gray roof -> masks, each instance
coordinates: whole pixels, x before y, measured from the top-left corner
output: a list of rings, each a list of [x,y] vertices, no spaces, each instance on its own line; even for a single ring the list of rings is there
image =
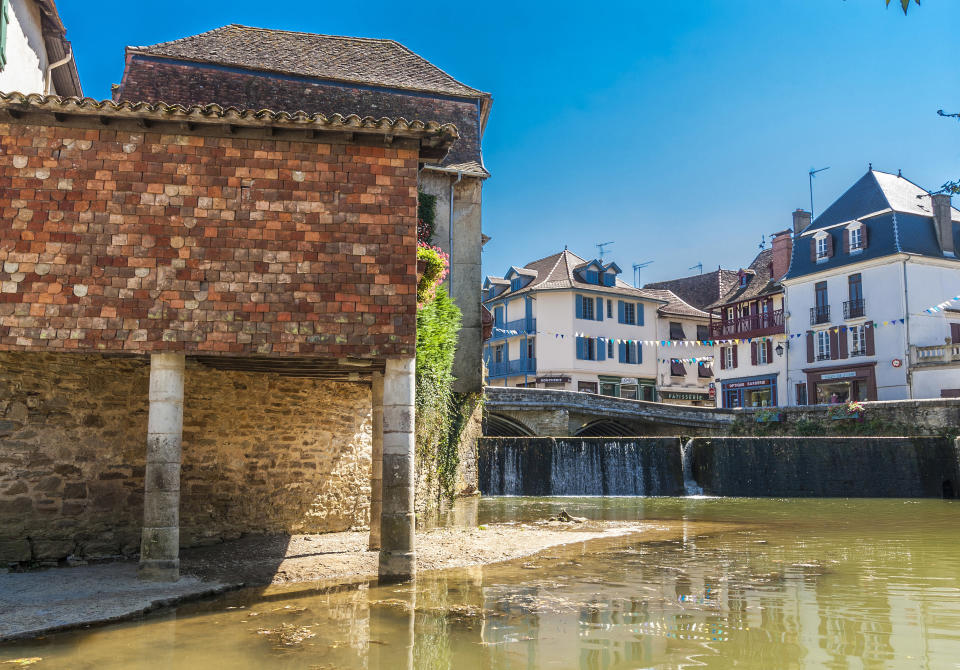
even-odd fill
[[[250,69],[277,72],[321,79],[364,83],[389,88],[411,90],[474,98],[490,97],[485,93],[465,85],[397,42],[389,39],[360,38],[266,29],[233,24],[173,41],[146,46],[127,47],[129,52],[185,60],[232,65]]]
[[[746,286],[740,286],[739,280],[722,295],[720,299],[709,307],[714,308],[724,305],[762,297],[778,293],[783,290],[780,282],[773,279],[771,267],[773,260],[773,249],[765,249],[758,254],[748,268],[744,270],[747,280]]]
[[[645,289],[663,289],[671,291],[687,303],[698,309],[706,309],[723,295],[736,286],[738,279],[738,272],[731,270],[719,269],[698,275],[645,284]]]
[[[936,233],[929,192],[899,175],[870,170],[833,203],[799,235],[795,236],[788,279],[898,253],[907,253],[944,258]],[[862,252],[854,255],[843,253],[843,234],[845,224],[861,220],[867,231],[867,246]],[[821,263],[812,259],[810,250],[811,240],[820,230],[826,230],[833,240],[834,255]],[[952,207],[952,217],[955,248],[960,248],[960,211]]]

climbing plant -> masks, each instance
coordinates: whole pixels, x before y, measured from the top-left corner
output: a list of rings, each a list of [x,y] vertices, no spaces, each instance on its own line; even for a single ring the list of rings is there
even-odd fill
[[[435,231],[435,224],[437,196],[428,194],[422,191],[418,191],[418,227],[417,231],[418,235],[418,242],[425,244],[430,244]]]

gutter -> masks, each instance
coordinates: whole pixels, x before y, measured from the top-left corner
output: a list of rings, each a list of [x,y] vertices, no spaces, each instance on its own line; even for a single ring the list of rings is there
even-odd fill
[[[462,181],[463,172],[459,170],[455,171],[457,176],[456,180],[451,181],[449,196],[449,208],[448,237],[450,246],[449,253],[450,274],[449,275],[449,293],[452,298],[453,294],[454,255],[454,236],[453,231],[454,209],[454,196],[455,186]],[[451,173],[454,171],[446,170]]]
[[[51,93],[52,71],[56,68],[69,63],[73,58],[72,48],[71,47],[65,57],[48,65],[45,74],[45,86],[44,90],[46,96]]]

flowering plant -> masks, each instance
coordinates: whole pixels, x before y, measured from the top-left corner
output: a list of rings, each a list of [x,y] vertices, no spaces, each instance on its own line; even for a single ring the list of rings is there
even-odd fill
[[[418,242],[417,252],[418,270],[417,303],[419,309],[434,299],[437,287],[445,280],[449,273],[449,256],[438,247],[422,242]]]

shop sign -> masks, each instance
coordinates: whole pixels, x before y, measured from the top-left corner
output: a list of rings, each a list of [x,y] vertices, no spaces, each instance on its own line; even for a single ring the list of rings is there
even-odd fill
[[[850,378],[854,378],[858,375],[856,371],[848,371],[846,372],[829,373],[821,375],[820,380],[829,380]]]
[[[689,393],[673,392],[661,391],[661,396],[667,399],[684,400],[703,400],[706,394],[700,393]]]
[[[571,377],[567,376],[539,376],[535,379],[537,383],[568,383],[571,381]]]
[[[631,385],[636,384],[638,383],[636,378],[622,378],[621,377],[620,384],[625,385]]]
[[[759,380],[753,380],[742,382],[724,382],[723,385],[724,389],[736,389],[768,386],[772,383],[770,379],[763,379]]]

